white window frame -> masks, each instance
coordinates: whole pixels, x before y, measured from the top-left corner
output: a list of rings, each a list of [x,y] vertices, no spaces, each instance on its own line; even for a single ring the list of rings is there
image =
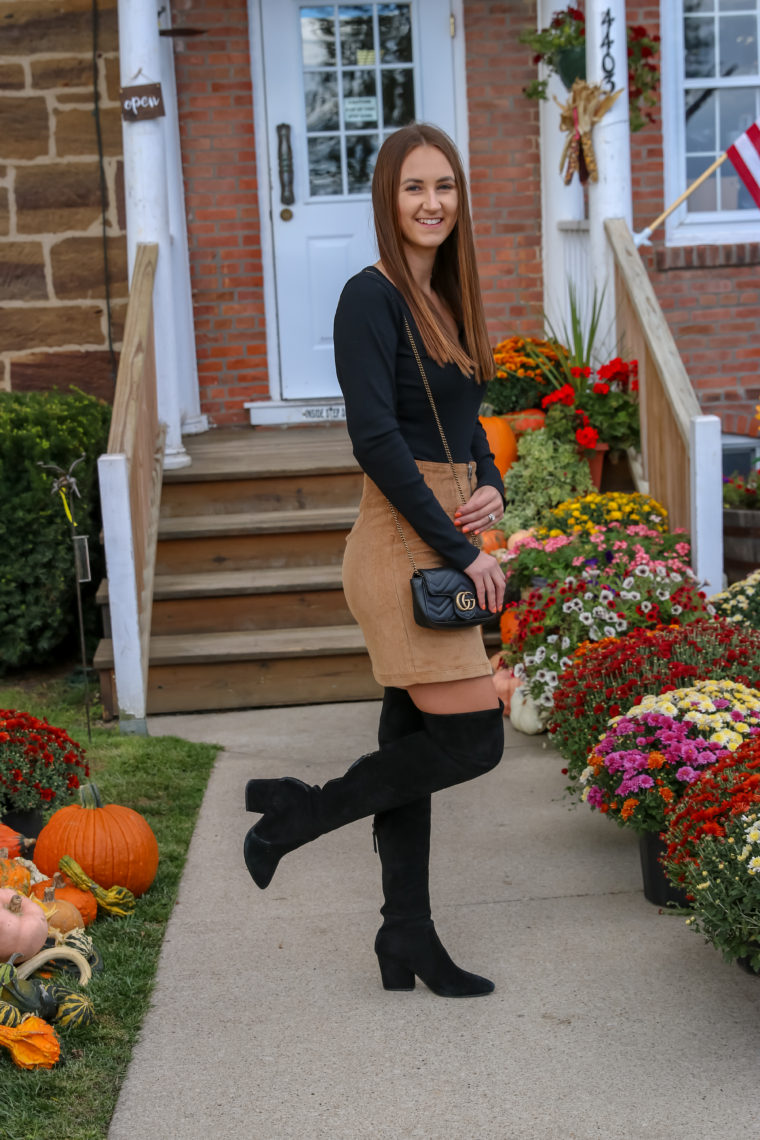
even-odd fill
[[[665,209],[687,189],[685,176],[684,61],[683,0],[660,0],[661,40],[660,48],[661,66],[661,99],[663,132]],[[760,242],[760,209],[736,211],[689,213],[685,203],[671,214],[665,224],[665,243],[669,246]]]

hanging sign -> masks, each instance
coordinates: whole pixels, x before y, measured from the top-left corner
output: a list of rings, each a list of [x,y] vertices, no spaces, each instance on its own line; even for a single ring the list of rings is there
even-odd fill
[[[136,121],[147,120],[165,116],[165,111],[160,82],[120,88],[120,98],[122,113],[122,118],[126,121]]]

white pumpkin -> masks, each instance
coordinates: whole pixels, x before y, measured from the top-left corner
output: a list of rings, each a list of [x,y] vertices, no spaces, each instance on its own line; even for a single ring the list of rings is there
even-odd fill
[[[525,685],[521,685],[512,693],[510,712],[510,722],[515,729],[525,734],[532,735],[539,734],[545,731],[546,725],[545,715],[539,708],[531,697]]]

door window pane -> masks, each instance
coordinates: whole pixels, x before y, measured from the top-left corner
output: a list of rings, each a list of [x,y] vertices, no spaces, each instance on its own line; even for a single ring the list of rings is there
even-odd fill
[[[688,200],[691,211],[713,211],[717,209],[717,175],[714,173],[699,187],[694,191]],[[713,160],[711,156],[707,157],[687,157],[687,182],[690,186],[707,168]]]
[[[320,136],[308,139],[309,182],[311,195],[316,196],[341,194],[343,190],[342,180],[340,136]]]
[[[715,91],[710,89],[693,89],[686,92],[686,153],[716,153],[716,106]]]
[[[381,59],[383,63],[410,63],[412,59],[411,18],[409,4],[383,4],[378,6],[378,19]]]
[[[319,5],[300,6],[306,137],[310,194],[315,196],[369,194],[376,155],[381,140],[416,117],[411,2]]]
[[[410,69],[394,69],[382,71],[383,89],[383,103],[384,121],[386,125],[400,127],[414,120],[414,103],[413,74]]]
[[[378,147],[378,136],[374,134],[346,135],[346,147],[348,182],[348,193],[371,193],[371,183]]]
[[[378,127],[378,109],[376,93],[376,79],[374,70],[347,71],[343,72],[343,109],[344,121],[347,129]]]
[[[337,78],[336,72],[320,71],[304,73],[304,81],[306,124],[307,131],[339,130],[340,124]]]
[[[715,11],[715,0],[684,0],[684,14],[705,13],[710,13]]]
[[[324,66],[334,64],[336,56],[335,41],[334,10],[332,6],[310,7],[301,8],[301,29],[303,60],[305,67]]]

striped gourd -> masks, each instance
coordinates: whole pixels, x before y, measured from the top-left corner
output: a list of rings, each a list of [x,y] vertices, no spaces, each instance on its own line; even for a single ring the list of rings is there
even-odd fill
[[[21,1023],[23,1016],[22,1012],[13,1005],[5,1001],[0,1001],[0,1025],[13,1028],[17,1026]]]
[[[77,1027],[90,1024],[95,1016],[92,1004],[86,996],[72,991],[66,992],[59,989],[59,993],[64,994],[59,1002],[54,1020],[57,1025],[65,1027]]]

